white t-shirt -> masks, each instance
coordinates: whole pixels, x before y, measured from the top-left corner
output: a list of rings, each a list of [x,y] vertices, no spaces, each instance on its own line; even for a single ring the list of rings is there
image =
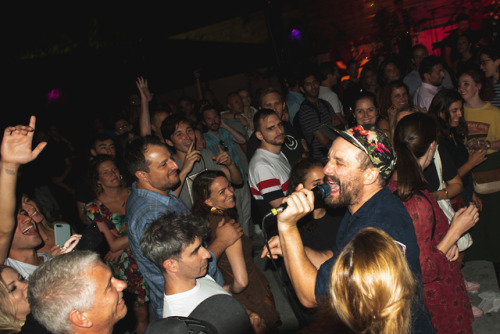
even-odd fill
[[[13,259],[9,257],[4,261],[4,265],[10,266],[11,267],[17,270],[19,274],[21,274],[25,279],[29,279],[29,276],[39,267],[34,265],[18,261]],[[48,260],[52,257],[50,254],[46,253],[37,253],[37,255],[43,258],[44,262]]]
[[[214,295],[223,294],[231,295],[213,280],[208,274],[203,277],[196,279],[196,286],[193,288],[187,291],[171,295],[164,295],[163,317],[180,316],[188,317],[197,306],[206,299]]]
[[[249,169],[249,185],[253,195],[256,200],[264,200],[267,202],[286,196],[288,188],[288,183],[291,166],[284,154],[280,150],[280,154],[275,154],[259,147],[255,152],[250,162]]]
[[[337,94],[329,88],[324,86],[320,86],[319,89],[319,98],[324,100],[328,102],[332,107],[335,113],[342,114],[344,117],[343,106],[339,99]]]

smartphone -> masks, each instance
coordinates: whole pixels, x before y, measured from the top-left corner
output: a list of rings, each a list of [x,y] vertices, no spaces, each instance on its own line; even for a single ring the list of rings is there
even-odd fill
[[[70,238],[71,234],[71,228],[69,224],[65,223],[56,223],[54,226],[55,244],[60,246],[61,247],[63,246],[66,241]]]

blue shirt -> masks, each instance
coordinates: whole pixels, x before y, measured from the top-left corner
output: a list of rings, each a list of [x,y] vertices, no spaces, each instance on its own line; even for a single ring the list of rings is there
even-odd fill
[[[316,280],[315,293],[317,299],[327,294],[329,286],[331,270],[339,254],[349,241],[353,239],[360,230],[367,227],[374,227],[384,231],[388,234],[395,240],[406,245],[406,258],[412,272],[418,283],[417,291],[413,299],[412,312],[412,323],[413,329],[412,333],[435,333],[428,310],[424,303],[422,291],[422,280],[421,269],[419,259],[419,249],[412,220],[406,209],[400,199],[393,195],[389,188],[384,187],[358,209],[352,216],[347,209],[339,228],[337,235],[336,243],[332,250],[334,255],[322,265],[318,271]]]
[[[287,96],[286,99],[286,105],[288,110],[289,116],[289,121],[292,125],[293,124],[293,120],[296,114],[299,110],[302,103],[305,99],[305,97],[300,93],[292,91],[289,91]]]
[[[146,189],[137,189],[135,181],[132,186],[132,191],[126,203],[126,213],[129,243],[130,248],[134,256],[140,270],[150,289],[150,298],[155,318],[162,318],[163,310],[164,282],[164,277],[159,267],[143,255],[140,249],[140,240],[146,225],[160,216],[168,212],[185,213],[191,213],[184,204],[170,191],[169,197]],[[218,284],[223,285],[222,275],[217,269],[215,258],[211,252],[213,261],[209,261],[208,273]]]
[[[206,143],[206,148],[209,149],[216,157],[219,153],[219,146],[224,149],[220,142],[223,141],[228,150],[228,153],[231,159],[236,165],[238,167],[243,178],[243,184],[247,183],[248,177],[243,168],[240,161],[239,156],[234,146],[233,136],[230,132],[223,128],[219,128],[219,137],[209,132],[203,133]]]

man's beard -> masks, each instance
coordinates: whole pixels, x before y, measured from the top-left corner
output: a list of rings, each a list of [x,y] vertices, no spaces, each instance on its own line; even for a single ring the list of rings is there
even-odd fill
[[[354,204],[358,201],[358,196],[360,189],[360,184],[357,188],[352,180],[347,180],[341,184],[340,180],[334,177],[329,178],[334,181],[339,187],[338,196],[336,199],[331,195],[325,198],[325,202],[328,207],[334,208],[345,207]]]

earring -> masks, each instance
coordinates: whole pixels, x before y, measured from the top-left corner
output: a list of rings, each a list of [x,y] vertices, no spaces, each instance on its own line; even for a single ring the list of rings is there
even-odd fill
[[[211,209],[211,212],[214,212],[218,209],[215,207],[211,207],[210,211]]]

